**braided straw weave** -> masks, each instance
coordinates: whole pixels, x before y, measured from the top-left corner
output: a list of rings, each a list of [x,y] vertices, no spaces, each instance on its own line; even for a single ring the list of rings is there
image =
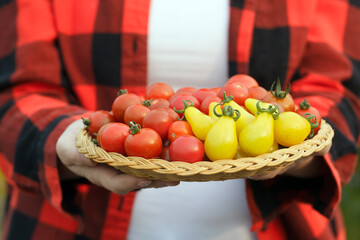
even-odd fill
[[[76,145],[79,149],[79,152],[98,163],[104,163],[109,165],[124,172],[135,176],[159,180],[187,181],[191,182],[210,181],[214,181],[239,178],[244,178],[273,171],[290,165],[299,159],[320,151],[330,144],[334,135],[334,132],[331,126],[323,120],[319,132],[311,139],[305,140],[303,143],[287,148],[280,149],[273,152],[255,157],[247,157],[234,160],[230,159],[219,160],[214,162],[208,161],[202,161],[190,164],[185,162],[171,162],[161,159],[146,159],[139,157],[126,157],[120,154],[111,152],[107,152],[93,143],[90,136],[84,128],[78,135]]]

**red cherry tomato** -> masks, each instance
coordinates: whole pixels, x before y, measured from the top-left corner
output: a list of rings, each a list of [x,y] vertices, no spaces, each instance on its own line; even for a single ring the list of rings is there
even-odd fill
[[[284,111],[295,111],[295,106],[294,101],[291,95],[289,94],[288,94],[283,98],[278,98],[275,96],[269,91],[268,91],[267,95],[262,99],[262,101],[274,104],[275,103],[276,103],[283,107]]]
[[[249,97],[252,98],[256,99],[261,100],[267,95],[268,91],[264,88],[260,86],[256,86],[254,87],[248,88],[249,93]]]
[[[202,161],[204,156],[204,148],[203,144],[199,139],[194,136],[189,135],[185,135],[179,137],[173,141],[170,145],[169,154],[170,152],[170,157],[171,161],[181,161],[191,163]]]
[[[200,110],[204,113],[208,115],[209,113],[209,107],[210,103],[215,102],[220,103],[222,99],[217,96],[209,96],[211,97],[207,97],[201,104]]]
[[[142,157],[147,159],[154,158],[159,156],[162,150],[162,141],[160,137],[157,132],[151,129],[147,128],[143,128],[136,134],[129,134],[125,141],[125,150],[127,155],[130,156],[135,156]]]
[[[210,90],[216,93],[217,96],[218,94],[221,89],[220,87],[213,87],[215,88],[210,88]]]
[[[310,113],[316,117],[316,121],[318,124],[318,126],[314,129],[314,133],[316,134],[320,128],[322,118],[318,110],[309,103],[306,98],[300,103],[298,108],[296,108],[295,112],[302,116],[304,116],[304,114]],[[315,123],[315,119],[314,120],[313,118],[312,123]],[[307,117],[306,115],[305,118]]]
[[[248,88],[259,86],[258,82],[255,79],[248,75],[244,74],[239,74],[232,76],[227,82],[227,83],[231,83],[238,82],[243,84]]]
[[[148,87],[147,86],[145,97],[147,99],[155,99],[159,98],[168,99],[173,95],[174,95],[174,91],[172,87],[169,85],[165,83],[159,82],[155,82],[157,83],[154,83]]]
[[[168,108],[170,105],[169,101],[167,99],[159,98],[157,99],[153,99],[151,102],[150,109],[153,110],[151,109],[164,108]]]
[[[129,106],[137,103],[141,103],[141,100],[139,96],[135,94],[131,93],[127,93],[127,91],[125,90],[123,90],[118,93],[120,94],[113,102],[112,107],[112,111],[116,121],[120,122],[124,122],[124,115],[125,111]]]
[[[114,123],[116,122],[112,122],[108,123],[102,126],[99,130],[96,135],[96,140],[98,145],[101,146],[101,138],[103,130],[107,127],[105,126],[107,126],[113,123]]]
[[[146,128],[150,128],[156,131],[160,136],[162,140],[166,139],[168,134],[168,130],[170,126],[174,120],[173,119],[167,111],[163,109],[154,109],[147,113],[143,120],[143,127]]]
[[[227,96],[233,96],[234,98],[233,100],[240,105],[242,105],[243,106],[245,101],[249,96],[248,88],[243,84],[238,82],[234,82],[232,83],[228,83],[224,85],[221,89],[218,94],[218,97],[223,98],[225,92]]]
[[[183,100],[189,100],[193,102],[194,106],[195,107],[199,109],[200,109],[200,103],[197,98],[191,95],[185,94],[179,94],[170,100],[170,106],[171,108],[175,108],[177,110],[181,110],[185,107],[184,106]]]
[[[192,95],[192,93],[196,91],[197,89],[193,87],[184,87],[179,89],[174,93],[177,94],[186,93]]]
[[[116,122],[112,123],[110,123],[103,126],[99,131],[97,138],[99,145],[105,150],[109,152],[116,152],[121,154],[123,155],[127,154],[125,153],[124,144],[125,140],[129,134],[129,126],[122,123]]]
[[[193,135],[193,132],[189,123],[185,121],[181,121],[177,120],[179,121],[174,121],[170,126],[168,132],[168,139],[171,143],[173,141],[180,136],[187,135]]]
[[[90,135],[94,136],[94,134],[98,132],[101,127],[106,124],[111,122],[115,122],[115,118],[114,117],[110,112],[103,110],[99,110],[90,114],[89,118],[88,119],[84,119],[83,117],[83,122],[87,129]]]
[[[150,112],[150,107],[149,109],[150,104],[151,103],[147,101],[143,101],[141,104],[137,103],[137,104],[130,105],[125,111],[124,116],[124,121],[127,125],[132,121],[141,125],[142,127],[142,123],[143,119],[148,112]]]
[[[293,99],[290,93],[290,83],[286,90],[281,90],[282,86],[281,85],[280,79],[277,80],[277,81],[272,84],[270,91],[269,90],[267,94],[262,100],[262,101],[267,102],[275,102],[282,106],[285,112],[286,111],[295,111],[295,104]]]
[[[212,96],[216,96],[216,95],[215,91],[209,90],[211,89],[202,88],[200,89],[196,89],[198,90],[194,91],[192,95],[198,99],[200,103],[208,97]]]
[[[171,117],[174,121],[178,120],[180,118],[178,113],[176,113],[174,109],[170,108],[158,108],[160,109],[168,112]]]

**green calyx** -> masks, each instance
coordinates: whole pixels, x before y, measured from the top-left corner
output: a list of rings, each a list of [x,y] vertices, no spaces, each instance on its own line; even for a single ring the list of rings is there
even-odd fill
[[[310,104],[307,100],[306,97],[299,105],[300,109],[305,110],[309,109],[311,105]]]
[[[81,118],[82,120],[84,125],[86,126],[84,127],[89,127],[90,125],[90,119],[86,119],[82,117]]]
[[[99,146],[99,144],[96,138],[93,138],[92,141],[95,145]]]
[[[190,107],[194,107],[194,103],[190,100],[182,100],[182,101],[184,104],[184,108],[180,110],[178,110],[174,108],[174,110],[176,113],[183,114],[185,112],[186,108]],[[189,101],[190,105],[188,103]]]
[[[233,118],[235,122],[236,121],[240,118],[240,111],[236,109],[234,110],[232,106],[227,105],[223,107],[222,112],[222,114],[217,113],[216,108],[218,107],[216,106],[223,105],[220,103],[216,105],[215,105],[213,109],[214,114],[218,117],[227,116]]]
[[[270,104],[268,108],[262,108],[260,105],[260,103],[263,101],[258,101],[256,104],[257,111],[258,115],[261,113],[266,113],[264,112],[271,114],[275,121],[279,116],[280,114],[280,108],[276,105],[274,105]]]
[[[127,89],[120,89],[117,93],[118,96],[125,94],[129,93],[128,92]]]
[[[286,95],[290,92],[291,88],[290,83],[288,86],[285,90],[286,91],[282,91],[281,86],[280,78],[278,78],[276,82],[274,81],[271,86],[270,91],[273,96],[278,99],[282,99],[286,97]],[[275,82],[276,83],[275,90],[274,88]]]
[[[318,124],[317,119],[315,115],[308,113],[306,113],[302,115],[310,124],[311,128],[311,131],[309,135],[308,134],[308,138],[312,138],[314,135],[314,129],[318,127],[319,126],[319,122]]]
[[[151,100],[145,100],[141,102],[142,105],[146,107],[150,108],[151,104],[153,100],[154,99],[149,99]]]
[[[141,128],[140,124],[135,123],[134,121],[130,121],[129,126],[129,133],[133,135],[138,133],[141,129]]]
[[[223,98],[220,103],[223,105],[226,103],[228,103],[234,99],[234,97],[232,95],[228,96],[227,97],[225,90],[223,93]]]

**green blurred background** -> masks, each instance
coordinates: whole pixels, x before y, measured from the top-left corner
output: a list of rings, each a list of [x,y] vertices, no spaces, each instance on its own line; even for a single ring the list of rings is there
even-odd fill
[[[343,188],[341,206],[343,210],[345,224],[346,224],[348,240],[360,240],[360,160],[357,166],[356,171],[352,179],[352,181]],[[6,184],[3,175],[0,170],[0,220],[2,219],[4,211],[4,204],[6,197]],[[0,221],[0,237],[1,239],[2,225],[2,221]]]

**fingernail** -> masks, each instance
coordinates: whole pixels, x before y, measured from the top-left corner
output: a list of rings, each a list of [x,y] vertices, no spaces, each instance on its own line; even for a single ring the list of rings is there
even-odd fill
[[[153,182],[149,180],[145,180],[147,181],[140,181],[137,185],[141,188],[145,187],[151,184]]]

